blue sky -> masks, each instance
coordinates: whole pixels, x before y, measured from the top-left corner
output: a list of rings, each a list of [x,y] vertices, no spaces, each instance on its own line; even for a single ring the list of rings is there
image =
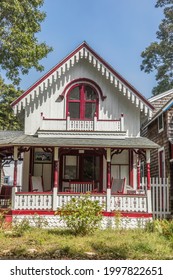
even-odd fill
[[[154,7],[156,0],[67,0],[45,0],[45,5],[41,8],[47,13],[47,17],[42,25],[42,29],[38,36],[39,41],[44,41],[55,49],[42,62],[45,68],[44,72],[38,72],[31,70],[28,75],[22,77],[21,88],[25,90],[29,87],[46,72],[61,60],[85,40],[85,41],[115,69],[147,98],[151,96],[152,89],[156,84],[154,74],[147,74],[140,71],[140,65],[142,60],[140,54],[150,43],[156,40],[156,32],[163,16],[162,9]]]

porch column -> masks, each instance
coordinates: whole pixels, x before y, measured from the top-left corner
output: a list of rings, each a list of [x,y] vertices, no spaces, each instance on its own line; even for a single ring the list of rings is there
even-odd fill
[[[146,151],[146,161],[147,177],[147,193],[148,209],[148,213],[152,213],[152,209],[151,196],[151,190],[150,175],[150,151],[148,148]]]
[[[151,189],[150,180],[150,151],[148,148],[146,151],[146,163],[147,177],[147,190],[150,190]]]
[[[55,147],[54,150],[54,178],[53,193],[53,210],[55,211],[57,208],[57,195],[58,187],[59,175],[58,177],[59,173],[58,175],[59,171],[59,151],[58,147]]]
[[[108,213],[109,212],[111,211],[111,149],[109,148],[107,148],[107,204],[106,207],[107,205],[106,209]]]
[[[134,168],[133,163],[133,151],[131,148],[129,151],[129,183],[132,188],[134,187],[134,180],[133,175],[134,177],[133,166]]]
[[[141,178],[140,169],[140,161],[138,158],[137,167],[137,189],[140,189],[140,182]]]
[[[15,194],[17,190],[17,169],[18,153],[18,147],[14,147],[14,151],[13,155],[14,161],[14,168],[13,181],[12,196],[12,210],[16,209],[15,208]]]

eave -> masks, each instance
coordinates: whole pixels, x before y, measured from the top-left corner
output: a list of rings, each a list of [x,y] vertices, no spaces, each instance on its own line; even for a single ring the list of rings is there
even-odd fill
[[[79,60],[84,59],[88,60],[93,66],[99,72],[104,76],[105,76],[107,80],[117,88],[122,95],[126,96],[128,100],[135,104],[136,107],[139,107],[141,112],[142,112],[151,119],[152,115],[152,111],[154,108],[146,98],[135,88],[114,69],[85,42],[84,42],[79,46],[72,52],[49,71],[40,79],[27,90],[18,98],[11,104],[14,110],[14,113],[17,114],[29,104],[31,100],[33,100],[39,96],[42,92],[44,90],[50,86],[53,82],[61,78],[62,75],[76,64]]]

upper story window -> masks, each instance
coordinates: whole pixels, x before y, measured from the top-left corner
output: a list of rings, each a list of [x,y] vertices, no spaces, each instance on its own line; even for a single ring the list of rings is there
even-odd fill
[[[97,113],[97,109],[98,103],[97,93],[94,88],[87,84],[79,84],[75,86],[69,91],[69,92],[67,96],[67,111],[70,116],[71,119],[75,119],[90,120],[94,118],[95,113]]]
[[[163,114],[161,114],[160,116],[159,114],[158,121],[158,132],[160,132],[164,130],[164,123]]]

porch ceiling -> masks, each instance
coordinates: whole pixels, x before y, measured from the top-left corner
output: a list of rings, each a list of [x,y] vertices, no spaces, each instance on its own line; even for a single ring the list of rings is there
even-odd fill
[[[52,146],[63,147],[96,148],[104,148],[111,147],[122,148],[147,149],[145,148],[152,149],[158,149],[159,145],[148,139],[143,137],[130,138],[118,139],[108,139],[100,138],[102,137],[96,139],[84,138],[78,138],[72,137],[68,138],[54,137],[44,137],[38,138],[37,136],[25,135],[20,132],[15,132],[10,134],[9,132],[3,132],[3,134],[2,135],[0,131],[0,147],[9,146]]]

